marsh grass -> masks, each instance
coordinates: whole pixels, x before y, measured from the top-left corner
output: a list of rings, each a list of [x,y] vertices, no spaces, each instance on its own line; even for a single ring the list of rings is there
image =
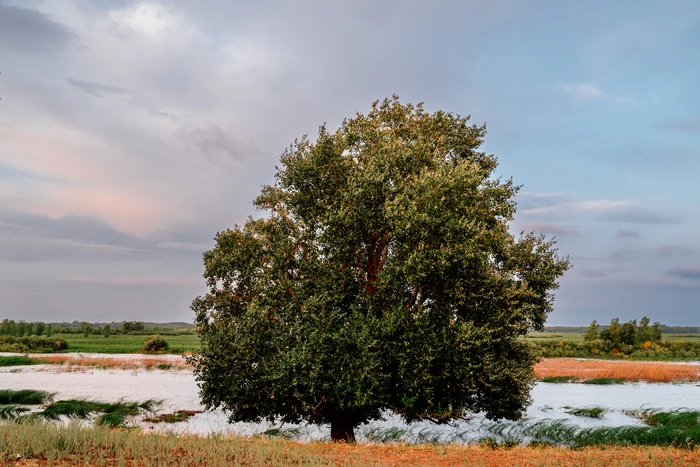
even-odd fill
[[[557,421],[544,421],[538,422],[524,428],[523,433],[537,441],[545,441],[557,444],[569,445],[577,448],[591,446],[656,446],[680,448],[693,450],[700,442],[700,428],[683,429],[671,426],[638,426],[604,427],[583,428],[572,425],[562,419]]]
[[[594,406],[590,407],[586,407],[570,409],[565,412],[576,416],[592,418],[596,418],[600,419],[607,411],[607,409],[601,407]]]
[[[279,427],[273,427],[263,432],[262,436],[269,438],[277,437],[282,439],[289,440],[297,439],[301,434],[301,428],[297,427],[291,427],[287,428]]]
[[[44,391],[26,389],[28,390],[0,390],[0,404],[38,405],[49,402],[53,398],[54,394]]]
[[[194,410],[180,410],[173,413],[160,414],[156,416],[144,418],[144,422],[155,423],[176,423],[186,421],[190,418],[197,414],[202,413],[202,411]]]
[[[387,428],[370,428],[364,431],[365,437],[370,441],[380,443],[397,442],[402,441],[403,436],[407,433],[407,430],[397,427],[391,427]]]
[[[628,381],[623,378],[614,378],[602,377],[600,378],[585,379],[582,383],[585,384],[601,385],[622,384]]]
[[[127,418],[138,415],[145,411],[152,412],[159,403],[157,401],[149,400],[141,403],[135,402],[120,402],[112,403],[75,399],[54,402],[43,410],[40,415],[48,419],[57,419],[61,416],[67,416],[73,418],[87,418],[94,414],[99,413],[95,421],[95,425],[106,425],[112,427],[123,427]]]
[[[689,429],[700,428],[700,411],[685,410],[665,411],[659,411],[651,409],[628,411],[624,412],[628,415],[638,418],[648,425],[653,426],[659,426],[672,427],[684,429]]]
[[[29,411],[28,408],[17,405],[0,405],[0,419],[5,420],[12,419],[16,418],[22,414]]]
[[[27,356],[17,355],[19,356],[0,356],[0,367],[13,366],[31,365],[40,364],[41,362],[35,359],[31,358]]]
[[[550,383],[573,383],[579,381],[579,378],[572,376],[548,376],[540,379],[539,382]]]

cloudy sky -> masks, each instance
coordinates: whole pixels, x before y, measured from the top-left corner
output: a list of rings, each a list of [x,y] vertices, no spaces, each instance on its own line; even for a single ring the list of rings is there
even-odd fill
[[[201,253],[211,245],[214,233],[255,214],[251,202],[263,183],[270,183],[279,154],[298,136],[314,133],[324,120],[332,127],[357,111],[365,112],[373,100],[398,93],[403,101],[424,102],[427,109],[454,111],[488,127],[486,150],[499,156],[499,173],[523,185],[514,231],[533,230],[558,237],[560,249],[575,265],[562,281],[549,325],[579,324],[647,316],[662,323],[700,325],[700,182],[700,3],[693,1],[422,1],[340,0],[176,1],[0,0],[0,319],[192,321],[189,302],[203,290]]]

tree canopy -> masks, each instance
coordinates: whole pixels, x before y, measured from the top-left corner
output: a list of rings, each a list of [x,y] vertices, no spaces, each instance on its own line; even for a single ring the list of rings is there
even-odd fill
[[[329,423],[333,440],[354,440],[354,427],[392,410],[409,422],[422,419],[445,422],[482,410],[491,419],[519,417],[529,402],[536,358],[522,338],[530,328],[542,329],[552,305],[558,278],[569,268],[568,259],[559,257],[554,242],[533,234],[512,235],[507,228],[516,210],[517,185],[494,176],[498,159],[479,150],[487,130],[452,112],[426,112],[422,105],[402,104],[396,96],[373,104],[370,111],[345,120],[335,132],[321,126],[316,140],[298,139],[283,153],[274,186],[265,186],[253,204],[267,214],[217,234],[214,248],[204,253],[204,275],[209,291],[192,302],[203,347],[192,358],[204,405],[224,408],[231,421],[270,421]]]

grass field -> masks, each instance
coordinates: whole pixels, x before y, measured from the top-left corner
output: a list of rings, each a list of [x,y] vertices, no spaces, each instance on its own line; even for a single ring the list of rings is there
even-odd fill
[[[637,466],[700,466],[700,450],[654,447],[589,447],[578,449],[551,447],[516,447],[508,449],[484,446],[426,445],[385,445],[367,444],[355,445],[320,443],[303,444],[279,439],[163,436],[132,431],[114,430],[104,427],[86,428],[40,424],[0,424],[0,465],[19,466],[250,466],[264,465],[272,467],[293,466],[468,466],[558,466],[567,465],[608,467]]]
[[[87,337],[81,334],[56,334],[53,337],[67,341],[69,346],[68,352],[111,353],[139,353],[144,342],[148,336],[144,335],[120,334],[113,334],[107,338],[102,335],[88,335]],[[169,346],[167,353],[171,353],[176,354],[193,351],[199,349],[199,341],[198,336],[194,333],[183,334],[165,335],[162,337],[168,342]]]
[[[55,334],[53,337],[67,341],[69,345],[69,352],[110,353],[139,353],[144,341],[148,337],[145,335],[121,334],[112,334],[109,338],[102,335],[92,335],[85,336],[81,334]],[[199,339],[195,332],[163,335],[170,346],[167,353],[177,354],[197,350],[199,346]],[[533,342],[555,342],[560,341],[582,343],[584,334],[580,333],[558,332],[537,332],[528,334],[527,339]],[[700,343],[700,335],[686,334],[663,334],[663,341],[671,342],[679,341]],[[674,360],[683,360],[680,358],[670,358]],[[664,357],[658,357],[662,361]]]

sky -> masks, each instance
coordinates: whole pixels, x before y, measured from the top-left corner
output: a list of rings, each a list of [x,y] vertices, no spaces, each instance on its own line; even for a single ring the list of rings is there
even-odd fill
[[[405,102],[424,102],[427,110],[443,110],[471,116],[471,121],[489,129],[483,149],[499,157],[498,175],[522,185],[512,232],[533,231],[557,238],[561,255],[568,255],[574,267],[563,278],[547,325],[575,325],[647,317],[665,324],[700,325],[700,184],[700,3],[694,1],[484,1],[346,0],[170,1],[0,0],[0,318],[35,320],[90,320],[192,321],[191,300],[205,291],[201,253],[212,246],[215,233],[257,214],[251,202],[264,184],[271,183],[281,152],[298,137],[315,134],[322,122],[335,129],[344,117],[368,111],[372,101],[396,94]]]

